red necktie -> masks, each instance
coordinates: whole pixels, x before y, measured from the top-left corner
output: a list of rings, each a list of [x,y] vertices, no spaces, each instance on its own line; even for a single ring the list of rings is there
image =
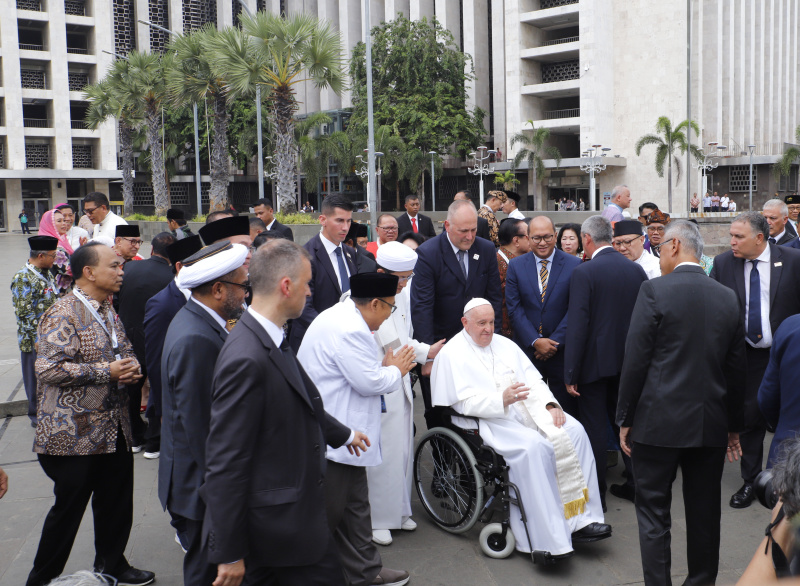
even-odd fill
[[[418,231],[417,223],[416,222],[416,218],[411,218],[412,224],[412,228],[414,233],[417,233]]]

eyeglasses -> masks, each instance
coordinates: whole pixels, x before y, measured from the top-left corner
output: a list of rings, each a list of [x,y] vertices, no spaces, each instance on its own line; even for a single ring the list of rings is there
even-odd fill
[[[663,226],[647,226],[647,231],[651,233],[656,232],[662,234],[666,233],[665,232],[665,227]]]
[[[141,239],[137,239],[126,237],[121,237],[121,239],[126,240],[131,243],[131,245],[137,247],[141,246],[143,242]]]
[[[245,291],[248,291],[250,287],[250,283],[249,280],[244,282],[245,283],[239,283],[222,280],[221,280],[217,282],[220,282],[226,284],[242,287]]]
[[[98,208],[99,207],[95,207],[93,208],[84,208],[84,213],[87,215],[92,215]]]
[[[399,282],[408,282],[414,275],[413,271],[410,275],[406,276],[401,276],[397,275],[398,277]]]
[[[383,303],[391,307],[392,308],[391,311],[392,315],[397,309],[397,306],[388,302],[383,299],[379,298],[375,298],[377,299]]]
[[[544,236],[532,236],[530,237],[531,241],[538,244],[539,243],[543,241],[546,243],[550,243],[555,237],[555,235],[551,234]]]
[[[391,226],[391,227],[378,226],[379,229],[389,232],[390,231],[397,231],[398,229],[398,227]]]
[[[621,240],[613,241],[612,244],[615,248],[619,248],[624,247],[626,248],[630,246],[630,244],[641,237],[635,237],[628,240]]]
[[[529,237],[527,233],[522,233],[515,235],[520,238],[527,238]]]
[[[660,248],[669,242],[673,240],[675,240],[675,238],[671,238],[664,241],[659,244],[654,246],[655,249],[656,247],[656,250],[660,250]]]

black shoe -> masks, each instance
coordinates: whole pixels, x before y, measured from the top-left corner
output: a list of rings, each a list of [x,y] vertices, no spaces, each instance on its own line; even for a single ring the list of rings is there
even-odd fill
[[[743,486],[730,498],[730,506],[733,508],[741,509],[749,507],[755,499],[755,491],[752,484],[745,482]]]
[[[612,533],[612,529],[610,525],[602,523],[592,523],[572,534],[572,543],[585,543],[597,541],[610,537]]]
[[[155,579],[155,573],[148,571],[141,570],[131,567],[123,573],[115,577],[119,586],[141,586],[153,583]]]
[[[635,502],[635,489],[631,486],[627,484],[612,484],[609,488],[610,493],[620,499],[627,500],[631,502]]]

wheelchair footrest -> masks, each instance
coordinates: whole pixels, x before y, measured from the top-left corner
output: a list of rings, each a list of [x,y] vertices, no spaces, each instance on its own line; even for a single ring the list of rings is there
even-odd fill
[[[573,556],[574,552],[570,552],[553,556],[549,551],[536,550],[531,553],[531,557],[534,564],[547,565],[554,565],[557,561],[569,558]]]

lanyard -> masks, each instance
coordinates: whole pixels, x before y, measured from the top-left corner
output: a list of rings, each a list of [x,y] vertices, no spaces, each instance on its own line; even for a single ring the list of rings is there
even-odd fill
[[[111,330],[110,332],[105,322],[86,298],[77,289],[73,289],[73,293],[84,305],[110,338],[116,360],[121,360],[122,357],[119,351],[117,336],[116,331],[113,324],[113,320],[110,320]]]
[[[44,293],[47,293],[47,289],[51,289],[54,293],[57,289],[57,285],[51,280],[53,279],[46,278],[32,267],[31,265],[26,263],[26,270],[39,279],[44,282],[48,286]]]

